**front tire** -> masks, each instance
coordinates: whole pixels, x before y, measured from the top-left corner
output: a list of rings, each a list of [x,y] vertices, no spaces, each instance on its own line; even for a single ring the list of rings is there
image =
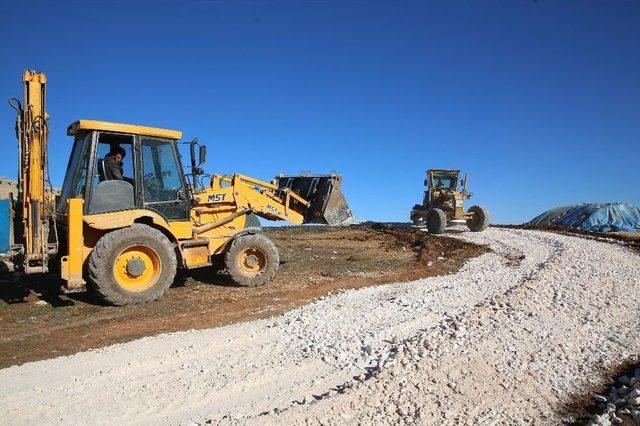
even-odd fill
[[[244,287],[255,287],[262,286],[273,278],[276,274],[279,267],[279,254],[274,244],[267,238],[260,234],[253,234],[251,235],[245,235],[235,238],[230,245],[225,255],[225,268],[235,283]]]
[[[489,214],[487,210],[481,206],[475,205],[469,208],[468,212],[473,213],[473,217],[467,220],[467,225],[470,230],[474,232],[479,232],[484,230],[488,227],[489,223]]]
[[[440,234],[444,232],[446,228],[447,224],[447,220],[445,212],[443,210],[436,208],[431,210],[427,219],[427,229],[429,233],[434,234]]]
[[[88,285],[90,290],[107,303],[119,306],[149,302],[156,300],[164,295],[173,282],[176,274],[177,264],[174,248],[166,236],[156,229],[142,224],[134,224],[129,227],[111,231],[100,238],[89,257],[87,268]]]

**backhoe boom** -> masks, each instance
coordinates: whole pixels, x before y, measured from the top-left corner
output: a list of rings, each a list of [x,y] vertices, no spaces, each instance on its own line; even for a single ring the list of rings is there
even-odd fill
[[[47,174],[48,128],[45,98],[47,78],[44,74],[29,70],[23,73],[24,105],[15,99],[10,99],[10,104],[17,110],[16,133],[19,144],[19,160],[18,193],[13,206],[16,218],[15,228],[23,231],[14,236],[14,250],[19,252],[22,264],[14,264],[15,268],[28,274],[48,271],[48,258],[57,252],[57,243],[53,221],[54,203],[52,191],[46,191]]]

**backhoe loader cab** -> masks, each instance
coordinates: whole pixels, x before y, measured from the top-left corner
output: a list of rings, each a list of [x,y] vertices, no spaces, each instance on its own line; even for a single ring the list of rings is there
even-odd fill
[[[175,142],[183,136],[179,131],[88,120],[79,120],[69,126],[67,133],[74,138],[74,144],[61,194],[57,211],[60,215],[66,213],[68,199],[79,198],[84,200],[83,215],[91,215],[138,209],[147,209],[160,215],[169,222],[189,220],[189,193]],[[117,160],[111,157],[117,151],[122,152],[122,157]]]
[[[472,193],[467,191],[468,177],[459,180],[461,170],[443,169],[429,169],[427,173],[427,178],[424,183],[426,187],[422,204],[414,206],[410,213],[410,220],[417,226],[426,227],[429,232],[435,234],[442,233],[449,224],[465,224],[473,231],[482,231],[489,225],[489,215],[485,207],[474,205],[465,213],[464,208],[464,200],[471,198]]]

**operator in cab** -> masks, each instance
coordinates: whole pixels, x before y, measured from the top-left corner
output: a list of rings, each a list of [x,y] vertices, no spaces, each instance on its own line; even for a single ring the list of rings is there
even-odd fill
[[[105,180],[123,180],[133,184],[133,179],[123,176],[123,167],[122,162],[127,153],[122,147],[118,146],[113,148],[104,158],[104,164]]]

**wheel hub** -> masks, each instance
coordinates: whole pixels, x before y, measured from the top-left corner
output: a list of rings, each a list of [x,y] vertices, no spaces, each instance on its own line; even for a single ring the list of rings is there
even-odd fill
[[[117,284],[126,291],[135,292],[145,291],[156,283],[162,272],[162,263],[157,252],[150,247],[143,245],[133,245],[123,250],[116,258],[113,267],[113,273]]]
[[[256,274],[263,270],[266,265],[267,261],[266,256],[259,250],[255,248],[249,248],[242,252],[239,257],[239,262],[241,267],[247,272],[252,274]]]
[[[132,258],[127,261],[126,266],[127,273],[133,277],[139,277],[145,272],[146,268],[145,262],[138,258]]]
[[[253,268],[258,264],[258,260],[257,256],[253,255],[249,255],[246,260],[246,264],[251,268]]]

